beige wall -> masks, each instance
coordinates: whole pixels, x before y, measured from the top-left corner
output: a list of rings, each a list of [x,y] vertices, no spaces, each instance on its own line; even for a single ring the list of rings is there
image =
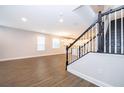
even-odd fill
[[[54,38],[54,36],[49,35],[45,35],[46,39],[46,50],[44,51],[37,51],[37,36],[41,35],[41,33],[34,32],[22,30],[11,28],[0,26],[0,61],[5,60],[12,59],[23,58],[27,57],[40,56],[50,55],[57,54],[61,54],[65,52],[65,49],[61,41],[61,48],[55,49],[52,48],[52,38]],[[61,37],[60,39],[62,39]]]

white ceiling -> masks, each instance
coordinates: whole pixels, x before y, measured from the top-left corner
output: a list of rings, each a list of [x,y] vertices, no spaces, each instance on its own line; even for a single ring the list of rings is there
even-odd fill
[[[51,5],[33,6],[14,6],[10,5],[2,6],[1,4],[0,9],[0,25],[2,25],[10,27],[18,28],[27,30],[31,31],[35,31],[40,32],[52,34],[66,36],[71,37],[75,37],[79,36],[84,30],[86,28],[82,25],[86,22],[82,22],[81,17],[78,16],[73,10],[79,6],[75,5],[64,5],[66,6],[61,5],[57,5],[51,6]],[[27,20],[27,22],[24,22],[20,19],[23,17],[25,17]],[[63,23],[60,23],[59,20],[61,18],[63,18]],[[85,14],[86,16],[86,13]]]

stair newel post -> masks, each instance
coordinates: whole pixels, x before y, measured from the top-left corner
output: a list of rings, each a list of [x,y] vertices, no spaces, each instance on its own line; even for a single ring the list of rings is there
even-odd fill
[[[104,50],[103,46],[104,48],[104,39],[103,34],[104,36],[103,32],[104,34],[102,27],[103,26],[102,22],[102,18],[101,11],[99,11],[98,18],[98,48],[97,52],[103,52]]]
[[[66,46],[66,69],[67,71],[68,59],[68,46]]]

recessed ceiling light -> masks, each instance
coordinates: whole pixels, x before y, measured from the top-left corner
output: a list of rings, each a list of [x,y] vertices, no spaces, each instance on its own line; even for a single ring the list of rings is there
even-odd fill
[[[23,17],[20,19],[24,22],[28,21],[27,20],[27,18]]]
[[[61,17],[59,20],[60,23],[63,23],[63,19]]]

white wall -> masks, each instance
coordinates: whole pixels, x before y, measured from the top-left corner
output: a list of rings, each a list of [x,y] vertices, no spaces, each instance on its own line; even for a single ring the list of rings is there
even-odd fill
[[[17,29],[11,28],[0,26],[0,60],[12,59],[19,58],[37,56],[51,55],[56,54],[61,54],[65,52],[65,49],[61,41],[61,48],[55,49],[52,48],[52,38],[54,38],[53,36],[49,35],[45,35],[46,39],[46,50],[44,51],[37,51],[37,36],[41,35],[41,33],[34,32],[28,31]],[[62,39],[61,37],[60,39]]]
[[[124,71],[123,73],[124,69],[124,55],[109,54],[97,53],[90,53],[86,55],[75,62],[73,63],[68,66],[68,71],[76,75],[93,83],[99,86],[113,86],[124,87]]]
[[[82,19],[82,24],[84,28],[85,29],[86,29],[97,19],[97,15],[94,11],[91,6],[88,5],[84,6],[86,5],[82,6],[74,11],[78,16],[79,14],[81,21]],[[82,29],[82,31],[83,31],[83,30]]]

